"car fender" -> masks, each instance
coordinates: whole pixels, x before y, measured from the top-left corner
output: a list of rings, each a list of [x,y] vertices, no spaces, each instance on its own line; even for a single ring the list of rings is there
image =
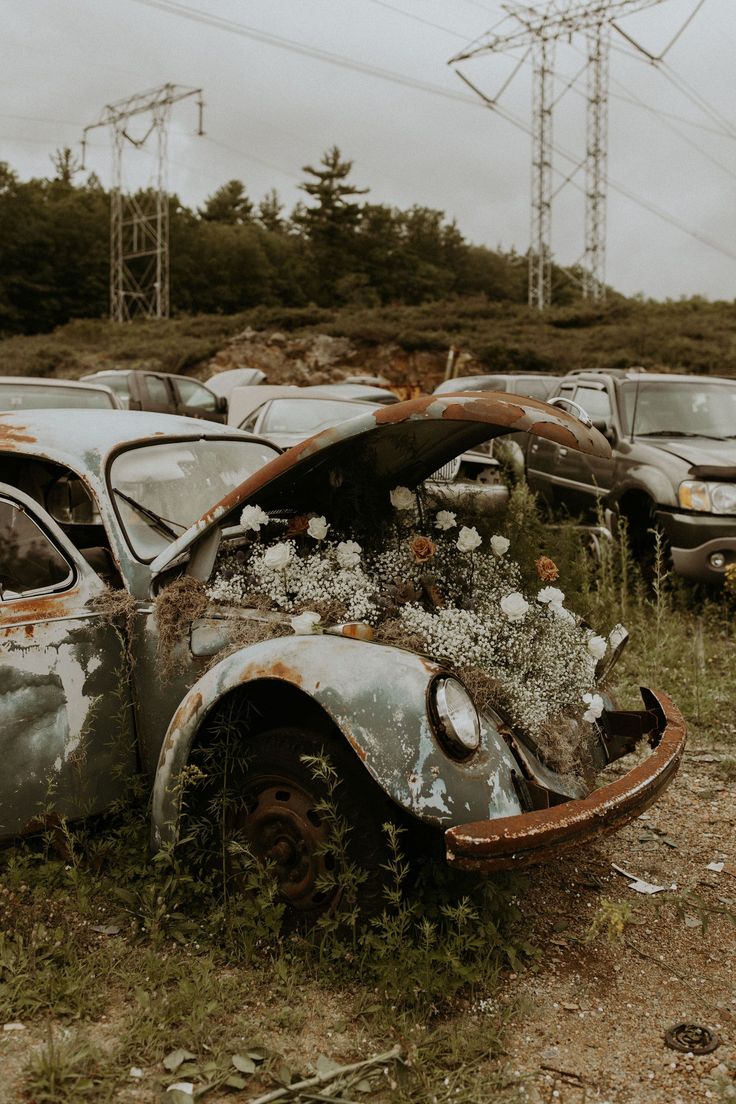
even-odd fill
[[[609,501],[611,506],[617,509],[620,502],[626,494],[633,491],[645,494],[650,498],[656,506],[673,507],[677,505],[676,490],[671,477],[650,464],[646,463],[637,463],[627,468],[626,475],[621,480],[616,482],[611,492]]]
[[[511,772],[519,767],[494,727],[481,717],[481,747],[464,762],[449,757],[436,736],[429,713],[429,690],[437,675],[448,672],[430,660],[404,649],[327,633],[274,638],[235,651],[211,667],[186,694],[170,724],[162,745],[153,787],[152,837],[155,850],[177,839],[181,794],[181,776],[198,733],[219,701],[232,691],[247,691],[248,684],[268,680],[291,684],[318,704],[350,744],[368,772],[398,806],[423,821],[446,828],[472,819],[504,816],[521,811]],[[278,688],[274,696],[274,725],[278,725]]]

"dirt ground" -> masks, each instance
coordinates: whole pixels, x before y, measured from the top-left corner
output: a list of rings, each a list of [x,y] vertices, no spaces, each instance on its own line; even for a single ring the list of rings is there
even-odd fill
[[[698,749],[687,754],[680,773],[661,801],[642,817],[597,846],[532,874],[533,884],[523,906],[537,913],[532,937],[542,954],[533,971],[506,979],[499,1001],[519,1001],[506,1040],[509,1061],[532,1104],[685,1104],[736,1099],[736,1089],[729,1088],[736,1061],[736,813],[734,781],[723,782],[719,762],[727,749]],[[666,1048],[663,1039],[666,1028],[684,1022],[702,1024],[716,1031],[722,1044],[708,1056],[695,1057]],[[610,943],[603,934],[590,943],[584,938],[602,898],[632,906],[633,915],[620,940]],[[627,879],[611,869],[613,863],[651,883],[673,888],[649,897],[629,889]],[[720,873],[706,869],[709,863],[726,862]]]

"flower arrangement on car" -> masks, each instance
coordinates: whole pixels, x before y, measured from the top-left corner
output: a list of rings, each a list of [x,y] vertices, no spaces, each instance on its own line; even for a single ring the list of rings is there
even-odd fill
[[[509,556],[510,540],[498,534],[484,539],[476,527],[462,524],[455,512],[430,506],[424,496],[400,485],[391,491],[392,518],[361,543],[338,531],[327,517],[303,515],[280,521],[253,504],[244,508],[239,523],[250,539],[244,548],[223,557],[207,591],[212,602],[282,611],[295,634],[315,634],[336,623],[356,623],[365,637],[421,652],[457,671],[481,710],[492,706],[533,741],[548,763],[564,773],[588,773],[594,724],[604,710],[604,700],[596,690],[596,674],[624,634],[619,626],[606,640],[566,607],[564,591],[553,585],[559,574],[553,560],[544,555],[535,561],[539,590],[524,594],[520,565]]]

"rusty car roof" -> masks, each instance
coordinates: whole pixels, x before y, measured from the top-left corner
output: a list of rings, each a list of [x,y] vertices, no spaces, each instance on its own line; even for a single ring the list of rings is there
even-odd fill
[[[168,414],[122,410],[88,409],[71,410],[47,409],[31,409],[14,412],[0,412],[0,452],[22,453],[50,460],[99,478],[104,469],[107,457],[122,446],[162,437],[244,437],[239,429],[197,419]]]
[[[153,573],[164,571],[214,526],[247,502],[257,502],[266,508],[285,507],[318,511],[326,508],[331,497],[357,495],[357,487],[370,483],[379,493],[400,483],[414,487],[449,460],[489,438],[511,432],[525,431],[582,452],[610,459],[611,447],[601,434],[560,409],[524,396],[490,392],[460,392],[441,396],[426,396],[385,406],[377,405],[375,409],[322,431],[288,449],[223,498],[151,563]]]

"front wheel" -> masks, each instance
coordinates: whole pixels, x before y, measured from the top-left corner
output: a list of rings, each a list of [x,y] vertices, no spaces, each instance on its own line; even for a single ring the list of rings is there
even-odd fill
[[[254,739],[239,798],[228,818],[227,833],[231,843],[244,843],[256,860],[272,868],[282,900],[307,924],[346,905],[358,904],[364,912],[381,908],[386,877],[387,839],[382,827],[387,818],[397,819],[387,799],[349,748],[331,734],[291,727],[267,730]],[[237,885],[237,866],[232,864],[231,879]]]

